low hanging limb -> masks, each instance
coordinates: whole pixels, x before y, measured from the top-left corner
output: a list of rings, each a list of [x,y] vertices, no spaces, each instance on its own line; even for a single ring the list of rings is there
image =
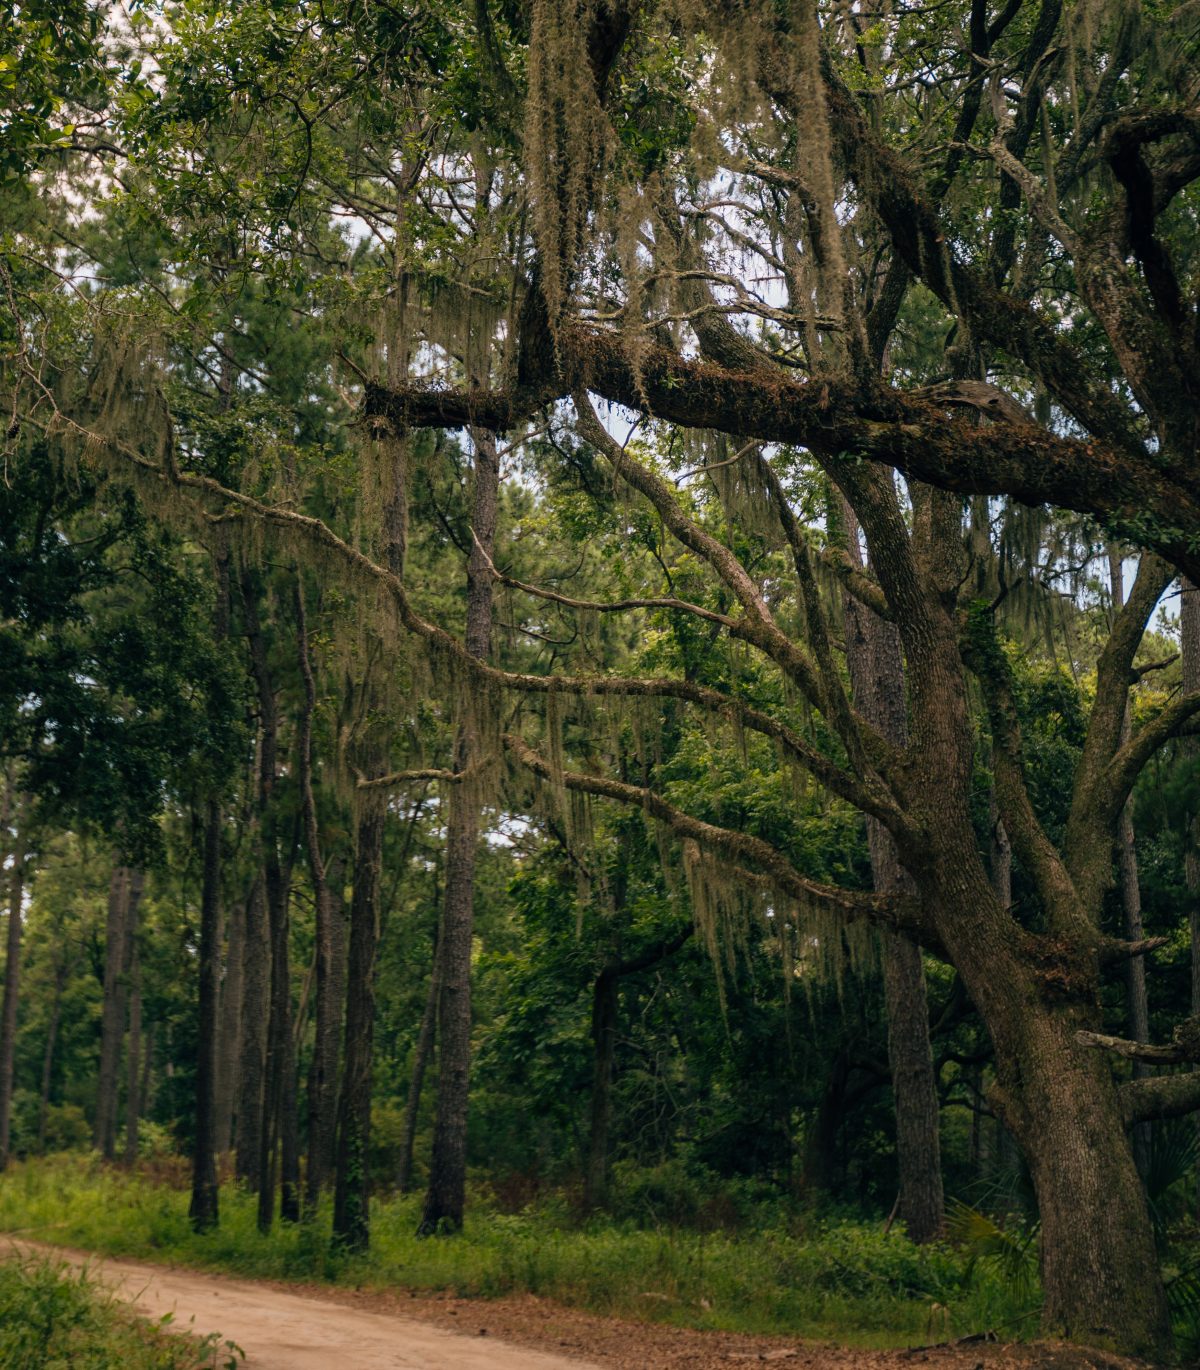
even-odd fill
[[[728,860],[757,866],[779,891],[803,904],[818,905],[850,922],[865,920],[909,935],[935,954],[941,954],[938,945],[931,943],[932,932],[917,898],[900,892],[882,894],[844,889],[812,880],[802,874],[780,850],[759,837],[702,821],[675,807],[655,791],[605,777],[569,771],[556,772],[549,762],[516,734],[504,734],[501,741],[519,763],[538,776],[573,791],[592,794],[641,808],[684,839],[688,839]]]

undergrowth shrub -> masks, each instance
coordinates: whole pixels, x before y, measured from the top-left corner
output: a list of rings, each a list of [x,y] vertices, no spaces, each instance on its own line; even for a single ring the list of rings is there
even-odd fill
[[[166,1333],[165,1324],[153,1324],[138,1319],[105,1290],[92,1283],[87,1274],[47,1260],[14,1257],[0,1262],[0,1365],[7,1370],[149,1370],[234,1370],[240,1358],[239,1349],[216,1334],[205,1338]]]

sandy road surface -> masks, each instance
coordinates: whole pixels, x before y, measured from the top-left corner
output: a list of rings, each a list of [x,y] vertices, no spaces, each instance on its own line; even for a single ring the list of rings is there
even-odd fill
[[[111,1260],[0,1234],[0,1260],[9,1252],[43,1255],[82,1264],[151,1318],[173,1311],[177,1326],[204,1334],[215,1330],[245,1349],[247,1370],[389,1370],[395,1367],[422,1367],[434,1370],[737,1370],[748,1364],[778,1363],[781,1370],[966,1370],[1155,1370],[1148,1363],[1056,1343],[1006,1343],[992,1338],[886,1351],[850,1348],[792,1338],[700,1330],[588,1313],[527,1294],[485,1301],[404,1289],[354,1290],[335,1286],[281,1285],[134,1262]]]
[[[458,1334],[390,1314],[367,1311],[322,1299],[283,1292],[266,1285],[188,1271],[103,1259],[78,1252],[4,1239],[0,1253],[43,1254],[79,1265],[86,1263],[91,1274],[152,1320],[174,1312],[176,1326],[202,1335],[215,1330],[244,1349],[246,1370],[499,1370],[600,1370],[588,1362],[517,1346],[486,1336]]]

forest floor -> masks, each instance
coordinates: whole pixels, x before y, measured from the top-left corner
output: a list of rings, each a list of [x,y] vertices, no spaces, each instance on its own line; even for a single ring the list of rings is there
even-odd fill
[[[325,1370],[331,1366],[368,1370],[587,1370],[651,1370],[654,1366],[710,1370],[765,1363],[822,1370],[900,1370],[904,1367],[943,1367],[947,1370],[998,1370],[1002,1367],[1043,1370],[1143,1370],[1144,1363],[1058,1344],[1008,1344],[979,1340],[887,1351],[843,1348],[795,1339],[677,1328],[585,1313],[533,1295],[483,1300],[392,1291],[369,1291],[235,1279],[181,1268],[100,1258],[81,1252],[8,1238],[0,1253],[48,1255],[87,1267],[92,1275],[153,1320],[172,1314],[173,1326],[203,1334],[215,1330],[245,1351],[244,1370]]]

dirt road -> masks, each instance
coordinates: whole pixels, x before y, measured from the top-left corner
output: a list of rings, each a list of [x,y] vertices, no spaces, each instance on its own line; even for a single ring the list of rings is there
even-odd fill
[[[588,1362],[516,1346],[488,1336],[458,1334],[394,1315],[373,1312],[318,1298],[284,1292],[270,1286],[182,1270],[98,1258],[79,1252],[8,1241],[6,1247],[21,1254],[43,1254],[88,1267],[91,1274],[152,1320],[173,1312],[176,1327],[203,1335],[215,1330],[245,1350],[245,1370],[504,1370],[600,1370]]]
[[[173,1312],[176,1326],[202,1335],[215,1330],[244,1349],[246,1370],[580,1370],[738,1370],[739,1365],[774,1363],[803,1370],[1153,1370],[1146,1363],[1054,1343],[1014,1344],[992,1339],[888,1351],[864,1350],[787,1338],[704,1331],[588,1313],[529,1295],[484,1301],[396,1289],[360,1291],[332,1286],[281,1285],[129,1261],[109,1260],[85,1253],[0,1235],[0,1260],[8,1253],[45,1255],[83,1265],[149,1318]]]

